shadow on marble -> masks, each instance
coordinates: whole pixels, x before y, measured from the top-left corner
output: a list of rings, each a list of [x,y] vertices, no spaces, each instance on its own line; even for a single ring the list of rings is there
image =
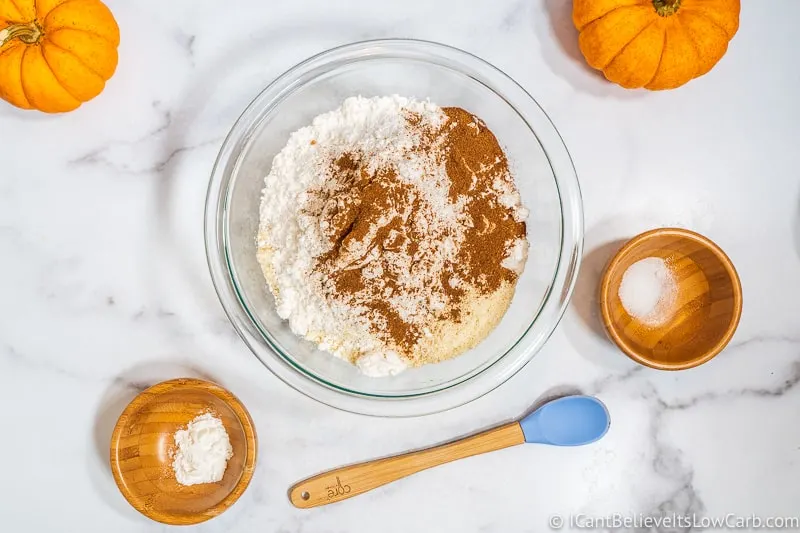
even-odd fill
[[[609,261],[624,244],[627,240],[614,240],[591,249],[584,257],[568,312],[564,320],[566,337],[582,357],[600,366],[616,370],[626,369],[630,362],[608,339],[600,314],[599,301],[599,287],[605,267]]]
[[[520,419],[535,411],[547,403],[560,398],[568,396],[585,394],[586,393],[576,386],[570,385],[559,385],[550,388],[541,394],[538,399],[534,402],[530,408],[519,416]]]
[[[799,198],[796,204],[796,209],[795,216],[793,222],[793,226],[794,246],[798,259],[800,259],[800,200]]]
[[[606,80],[602,73],[590,67],[586,62],[580,50],[578,42],[578,32],[572,20],[572,2],[564,0],[542,0],[543,8],[546,13],[535,13],[533,23],[545,61],[553,72],[564,79],[578,91],[598,96],[625,99],[640,98],[645,96],[647,92],[626,90]]]
[[[636,365],[617,348],[608,338],[600,315],[599,302],[599,287],[606,266],[610,260],[631,237],[643,231],[659,226],[657,215],[644,213],[640,216],[624,215],[613,216],[602,220],[591,227],[585,234],[586,249],[571,302],[562,322],[566,337],[580,355],[593,364],[615,371],[627,371]]]
[[[600,316],[599,295],[600,284],[606,266],[611,259],[625,244],[626,240],[622,239],[605,243],[594,248],[584,255],[572,299],[570,304],[585,326],[596,336],[606,340],[606,332]]]
[[[100,498],[110,507],[127,517],[147,520],[128,504],[118,489],[112,475],[110,467],[110,442],[114,427],[123,410],[140,392],[159,382],[180,377],[190,377],[215,381],[214,378],[190,363],[179,363],[155,361],[136,365],[116,377],[102,395],[95,417],[92,435],[93,444],[88,466],[89,474],[92,484]]]

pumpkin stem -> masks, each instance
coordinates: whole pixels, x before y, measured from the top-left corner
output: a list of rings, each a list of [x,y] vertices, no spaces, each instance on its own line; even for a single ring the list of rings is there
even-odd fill
[[[28,24],[17,24],[9,26],[0,30],[0,48],[15,38],[17,38],[25,44],[37,44],[40,40],[43,34],[41,27],[36,22],[32,22]]]
[[[681,4],[681,0],[652,0],[656,11],[659,16],[666,17],[673,15],[677,12]]]

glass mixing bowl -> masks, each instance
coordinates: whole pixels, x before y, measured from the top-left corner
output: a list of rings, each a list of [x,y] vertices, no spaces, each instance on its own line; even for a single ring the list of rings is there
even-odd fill
[[[464,51],[439,44],[410,40],[379,40],[346,45],[314,56],[280,76],[248,106],[222,145],[209,186],[205,218],[207,256],[213,282],[226,313],[245,342],[264,365],[290,386],[324,403],[349,411],[382,416],[403,416],[423,414],[453,408],[489,392],[520,370],[546,342],[565,310],[577,276],[583,241],[583,220],[580,190],[573,164],[560,135],[542,109],[524,89],[497,68]],[[524,273],[520,278],[510,307],[498,327],[477,347],[449,361],[407,370],[395,377],[371,378],[360,374],[356,367],[317,349],[315,345],[295,335],[278,315],[256,258],[256,238],[262,189],[273,158],[287,142],[290,133],[310,123],[315,116],[338,107],[349,95],[375,96],[393,94],[430,100],[441,106],[460,106],[483,119],[505,149],[525,206],[530,210],[527,228],[530,250]]]

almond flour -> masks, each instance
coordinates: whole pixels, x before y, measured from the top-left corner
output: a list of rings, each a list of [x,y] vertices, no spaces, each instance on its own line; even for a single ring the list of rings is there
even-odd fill
[[[259,260],[282,317],[287,319],[293,330],[328,351],[351,362],[370,375],[394,374],[406,367],[444,360],[474,346],[490,332],[506,311],[527,254],[523,208],[502,149],[484,123],[461,108],[445,108],[396,96],[370,99],[350,97],[341,108],[316,118],[310,126],[297,131],[274,161],[263,195],[259,236]]]

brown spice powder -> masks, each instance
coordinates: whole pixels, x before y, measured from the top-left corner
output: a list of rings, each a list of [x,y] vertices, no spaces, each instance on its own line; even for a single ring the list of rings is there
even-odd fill
[[[492,183],[496,177],[502,179],[509,176],[508,161],[495,136],[484,123],[461,108],[444,108],[451,127],[447,134],[445,164],[450,181],[450,197],[455,199],[462,194],[471,198],[466,208],[473,224],[467,230],[459,255],[461,265],[458,271],[472,284],[480,288],[484,294],[492,292],[498,288],[503,281],[515,281],[517,276],[514,272],[502,266],[509,243],[526,235],[526,223],[516,221],[511,211],[500,204]]]
[[[499,179],[512,184],[506,157],[495,137],[482,121],[460,108],[444,108],[448,120],[439,128],[424,124],[420,116],[410,112],[404,117],[422,141],[412,150],[429,160],[431,175],[443,164],[449,183],[448,197],[452,204],[463,206],[457,228],[433,224],[436,213],[424,201],[422,191],[399,176],[396,168],[383,168],[369,173],[363,154],[341,153],[329,164],[330,179],[324,190],[310,191],[309,214],[319,217],[332,249],[317,258],[316,270],[321,276],[322,290],[326,297],[350,304],[355,312],[366,316],[374,333],[406,357],[412,357],[413,348],[430,325],[442,320],[458,320],[460,311],[458,305],[467,288],[477,289],[481,294],[491,294],[505,282],[516,282],[517,274],[502,265],[511,244],[525,236],[525,224],[514,219],[512,210],[500,204],[494,182]],[[457,245],[455,257],[443,263],[436,262],[446,241]],[[396,301],[404,302],[402,308],[392,305]]]

